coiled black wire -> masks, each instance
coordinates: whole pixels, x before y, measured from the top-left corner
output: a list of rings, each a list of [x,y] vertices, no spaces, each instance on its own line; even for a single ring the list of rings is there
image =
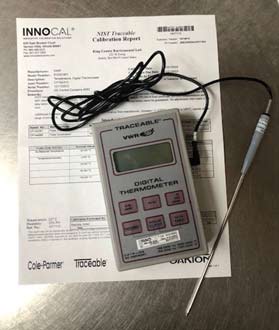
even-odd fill
[[[98,115],[111,110],[124,102],[129,101],[129,97],[144,91],[149,91],[157,94],[169,96],[186,96],[201,90],[205,98],[204,109],[194,128],[193,151],[192,165],[199,165],[199,157],[197,147],[196,134],[207,112],[209,105],[209,96],[206,88],[211,85],[222,82],[236,80],[252,81],[260,84],[265,87],[272,100],[272,92],[270,86],[262,80],[252,77],[227,77],[214,80],[207,83],[203,84],[192,78],[178,73],[165,72],[166,64],[165,54],[161,51],[155,51],[145,63],[139,62],[129,75],[124,79],[115,82],[101,91],[96,91],[91,95],[74,95],[65,97],[55,96],[49,96],[48,101],[52,108],[52,113],[51,117],[54,126],[61,131],[71,131],[82,127]],[[161,91],[153,88],[165,77],[173,77],[193,83],[196,87],[188,91],[182,92],[177,92]],[[161,69],[159,73],[149,76],[145,79],[141,79],[143,72],[157,55],[161,58]],[[70,126],[57,124],[56,114],[60,112],[60,120],[67,123],[71,123]]]

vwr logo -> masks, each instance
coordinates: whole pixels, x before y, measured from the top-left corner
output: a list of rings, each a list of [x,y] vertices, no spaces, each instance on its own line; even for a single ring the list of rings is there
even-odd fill
[[[137,133],[123,136],[123,138],[124,140],[129,139],[140,137],[144,137],[151,136],[154,132],[154,128],[147,130],[140,133]]]
[[[72,29],[63,27],[56,27],[50,28],[46,27],[40,28],[23,28],[23,36],[50,36],[48,35],[55,36],[70,36],[70,30],[73,30],[73,27]]]
[[[81,258],[79,259],[74,259],[76,269],[77,268],[99,268],[106,267],[107,265],[107,260],[100,258],[93,259],[91,258]]]

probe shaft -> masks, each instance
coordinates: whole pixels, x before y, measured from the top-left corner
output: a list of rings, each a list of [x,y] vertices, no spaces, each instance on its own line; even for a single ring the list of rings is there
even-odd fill
[[[269,122],[269,111],[272,103],[272,99],[269,99],[267,107],[264,113],[260,117],[251,140],[250,145],[246,154],[241,171],[241,175],[231,200],[227,211],[223,220],[215,241],[204,268],[202,273],[200,277],[197,281],[187,305],[186,310],[186,316],[188,315],[195,300],[208,269],[212,259],[218,246],[218,244],[222,236],[224,230],[228,221],[229,216],[233,207],[242,184],[245,176],[248,170],[251,165],[254,158],[257,150],[263,137]]]
[[[228,221],[229,216],[233,207],[237,196],[245,176],[246,175],[242,174],[238,182],[237,186],[235,190],[232,198],[230,202],[229,207],[226,213],[219,231],[216,239],[213,246],[208,259],[202,273],[200,277],[197,281],[194,288],[191,296],[188,302],[186,309],[186,316],[188,315],[194,302],[197,295],[200,287],[204,279],[207,272],[209,266],[217,248],[219,242],[222,236],[222,234],[225,228]]]

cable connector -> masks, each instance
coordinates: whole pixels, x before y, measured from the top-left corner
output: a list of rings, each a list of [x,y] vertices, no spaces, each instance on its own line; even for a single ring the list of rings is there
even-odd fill
[[[195,135],[193,138],[192,145],[192,158],[190,158],[190,162],[191,166],[195,166],[200,165],[200,158],[198,148],[198,143],[195,139]]]
[[[263,113],[260,117],[259,119],[252,138],[250,144],[249,148],[245,157],[241,171],[241,174],[244,175],[246,174],[248,170],[252,163],[254,157],[266,130],[266,129],[268,125],[270,116],[269,113]]]

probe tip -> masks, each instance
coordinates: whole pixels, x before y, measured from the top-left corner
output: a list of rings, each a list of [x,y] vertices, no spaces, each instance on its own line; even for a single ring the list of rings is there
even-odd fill
[[[188,306],[187,306],[185,311],[185,315],[187,318],[189,314],[192,306],[192,304],[188,304]]]

